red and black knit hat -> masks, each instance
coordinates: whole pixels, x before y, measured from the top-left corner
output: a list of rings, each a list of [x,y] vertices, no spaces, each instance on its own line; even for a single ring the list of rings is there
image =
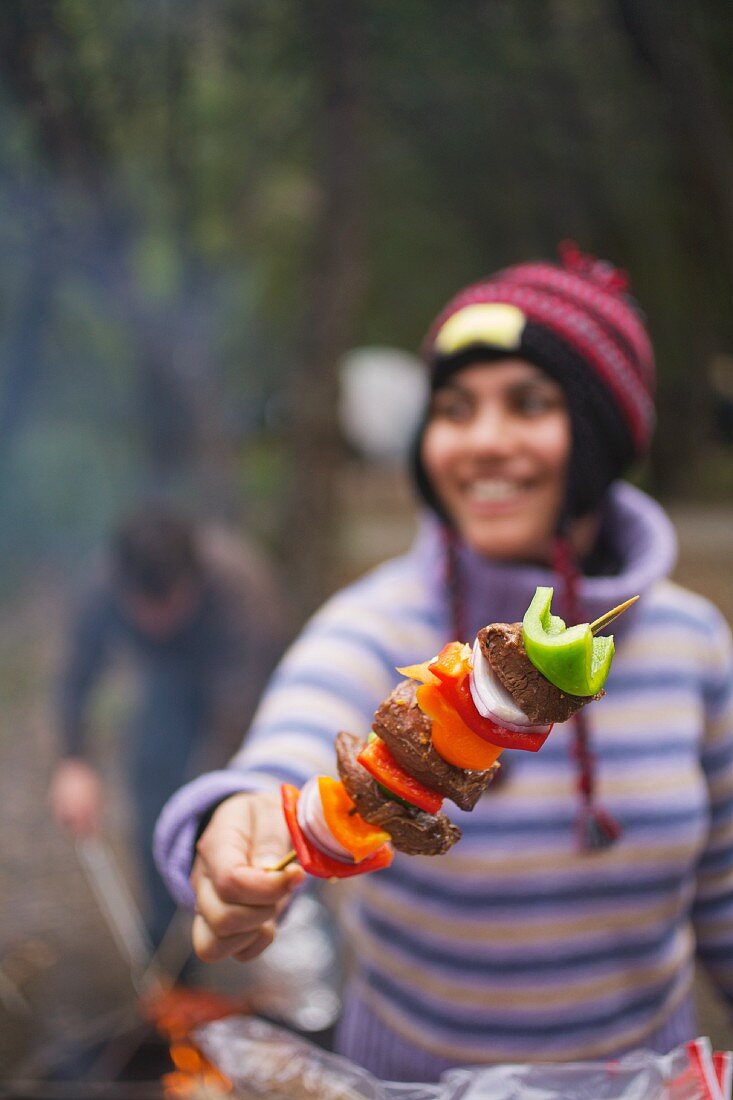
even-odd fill
[[[573,433],[573,453],[569,468],[566,505],[568,516],[582,515],[596,507],[609,484],[648,450],[655,419],[653,398],[655,379],[653,350],[639,309],[629,294],[627,276],[604,261],[582,254],[573,243],[566,242],[560,246],[560,263],[530,262],[510,267],[457,293],[439,315],[428,332],[422,351],[431,370],[432,389],[438,389],[452,373],[473,361],[518,357],[534,362],[562,385],[568,404]],[[416,468],[418,486],[429,504],[440,511],[417,455]]]

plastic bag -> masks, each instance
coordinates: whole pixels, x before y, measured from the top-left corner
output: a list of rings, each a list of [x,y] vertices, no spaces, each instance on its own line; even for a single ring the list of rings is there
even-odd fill
[[[731,1054],[713,1055],[709,1040],[702,1038],[676,1048],[666,1056],[643,1050],[635,1051],[616,1061],[556,1064],[512,1065],[454,1070],[444,1075],[441,1081],[446,1090],[439,1100],[538,1100],[731,1100],[730,1076]]]
[[[247,1097],[261,1097],[270,1100],[521,1100],[732,1100],[733,1056],[729,1053],[713,1054],[709,1040],[702,1037],[663,1056],[642,1049],[613,1062],[489,1066],[449,1070],[436,1085],[383,1082],[346,1059],[326,1052],[287,1031],[259,1019],[235,1016],[213,1022],[195,1031],[194,1040],[208,1058]]]
[[[247,1097],[262,1097],[268,1100],[386,1100],[389,1096],[381,1082],[347,1060],[325,1052],[291,1033],[256,1018],[230,1017],[210,1023],[193,1034],[194,1041],[212,1063],[231,1080],[235,1088],[243,1091]]]

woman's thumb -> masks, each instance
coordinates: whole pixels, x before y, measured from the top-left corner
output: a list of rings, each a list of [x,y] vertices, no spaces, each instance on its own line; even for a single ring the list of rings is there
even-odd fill
[[[253,827],[251,835],[251,860],[254,867],[273,869],[282,862],[292,849],[292,845],[279,801],[270,800],[264,801],[253,816]]]

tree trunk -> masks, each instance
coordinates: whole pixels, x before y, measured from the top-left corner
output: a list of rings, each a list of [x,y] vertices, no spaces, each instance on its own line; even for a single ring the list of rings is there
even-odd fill
[[[667,424],[664,436],[660,434],[651,460],[655,487],[662,492],[674,491],[681,475],[687,482],[689,467],[710,433],[707,373],[713,355],[725,339],[711,299],[715,296],[717,272],[726,271],[728,286],[733,278],[733,148],[705,58],[692,37],[685,12],[676,0],[616,0],[622,22],[638,55],[658,85],[668,109],[669,127],[681,193],[677,221],[680,243],[685,256],[686,346],[679,351],[677,376],[667,380],[665,407],[659,409]],[[720,233],[713,239],[709,230],[710,218],[701,214],[710,210]]]
[[[291,391],[293,418],[290,445],[290,476],[287,511],[283,536],[284,553],[300,614],[304,617],[318,605],[333,583],[337,552],[337,476],[343,457],[337,420],[338,370],[344,355],[353,343],[357,313],[361,302],[364,282],[363,182],[365,173],[360,131],[361,71],[364,59],[360,3],[355,0],[334,4],[327,0],[308,0],[304,5],[315,68],[319,98],[316,141],[320,196],[306,286],[306,305],[299,360]]]
[[[190,245],[182,196],[186,190],[177,126],[178,103],[185,92],[183,62],[186,31],[171,17],[165,24],[163,95],[167,106],[165,152],[171,195],[176,201],[175,239],[183,268],[181,297],[171,306],[150,305],[137,285],[129,251],[139,223],[116,184],[115,167],[107,142],[104,119],[91,96],[85,95],[73,82],[75,44],[64,27],[57,0],[42,0],[30,6],[19,0],[9,0],[0,13],[0,57],[3,89],[33,123],[36,154],[52,176],[47,202],[46,222],[54,229],[51,261],[37,271],[37,285],[30,286],[24,311],[17,321],[17,353],[11,359],[5,390],[0,396],[0,414],[11,427],[3,442],[6,450],[40,382],[40,348],[53,290],[52,280],[80,272],[105,296],[112,310],[122,315],[133,346],[138,375],[137,425],[141,430],[146,478],[155,489],[169,488],[195,471],[200,461],[201,423],[207,404],[206,374],[211,367],[201,319],[189,308],[203,279],[195,250]],[[180,364],[190,352],[193,335],[199,335],[196,378],[189,382]],[[84,204],[84,219],[70,228],[64,214],[69,197]],[[44,57],[53,57],[54,84],[44,74]],[[41,244],[37,257],[45,255]]]
[[[639,56],[659,84],[669,108],[670,128],[676,142],[680,165],[696,192],[694,196],[704,210],[712,203],[724,245],[729,275],[733,275],[733,147],[727,123],[720,106],[720,97],[716,94],[710,69],[700,47],[692,37],[687,16],[688,9],[675,0],[616,0],[623,23]]]
[[[13,319],[7,339],[0,390],[0,466],[7,471],[9,456],[16,438],[21,433],[32,407],[33,396],[42,381],[45,368],[45,344],[59,278],[59,269],[57,243],[57,229],[48,203],[44,201],[38,218],[39,227],[28,234],[28,248],[31,258],[19,309]]]

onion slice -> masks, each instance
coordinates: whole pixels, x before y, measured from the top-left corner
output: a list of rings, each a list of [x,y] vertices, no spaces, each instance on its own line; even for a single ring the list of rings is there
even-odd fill
[[[523,733],[542,733],[548,730],[550,723],[539,725],[531,723],[527,716],[516,703],[494,674],[476,639],[473,649],[472,668],[469,678],[469,685],[473,701],[479,714],[514,732]]]
[[[309,841],[325,855],[345,863],[355,863],[352,854],[333,836],[325,820],[317,776],[313,776],[303,787],[298,798],[297,813],[298,823]]]

